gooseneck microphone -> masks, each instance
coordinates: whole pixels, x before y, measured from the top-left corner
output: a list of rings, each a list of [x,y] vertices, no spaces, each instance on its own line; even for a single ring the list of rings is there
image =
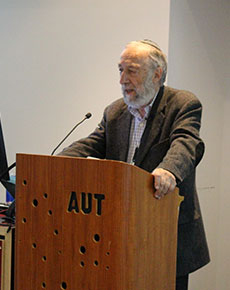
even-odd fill
[[[51,155],[51,157],[60,146],[69,136],[77,127],[87,119],[89,119],[92,115],[91,113],[87,113],[84,118],[85,119],[83,119],[72,128],[72,129],[65,137],[56,147],[52,152]]]

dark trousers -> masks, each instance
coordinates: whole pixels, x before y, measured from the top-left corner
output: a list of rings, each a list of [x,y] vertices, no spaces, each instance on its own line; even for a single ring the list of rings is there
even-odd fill
[[[188,290],[188,280],[189,276],[188,275],[184,275],[186,276],[183,276],[176,278],[176,290]]]

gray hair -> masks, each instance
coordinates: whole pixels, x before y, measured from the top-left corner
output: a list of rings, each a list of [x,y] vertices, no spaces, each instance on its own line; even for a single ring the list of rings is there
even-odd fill
[[[143,45],[149,49],[149,63],[148,63],[152,69],[153,70],[154,70],[158,67],[160,67],[162,70],[162,74],[160,82],[161,87],[163,85],[166,79],[167,71],[167,61],[166,56],[162,51],[158,45],[158,44],[150,40],[146,39],[143,40],[130,42],[128,45],[136,44],[137,45]]]

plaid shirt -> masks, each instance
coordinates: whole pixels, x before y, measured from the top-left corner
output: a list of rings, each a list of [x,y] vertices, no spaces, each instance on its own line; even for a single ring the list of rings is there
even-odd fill
[[[155,96],[150,104],[148,105],[144,108],[145,112],[145,113],[144,117],[141,116],[138,110],[139,109],[135,109],[130,106],[128,106],[128,108],[129,112],[133,115],[130,132],[129,147],[129,149],[127,158],[127,162],[131,164],[135,163],[134,157],[135,157],[136,150],[138,150],[141,140],[145,127],[146,127],[147,119],[149,115],[152,106],[155,100],[156,96]]]

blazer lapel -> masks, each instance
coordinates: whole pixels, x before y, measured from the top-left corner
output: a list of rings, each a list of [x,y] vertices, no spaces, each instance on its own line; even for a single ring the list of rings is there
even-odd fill
[[[165,117],[164,108],[165,110],[165,102],[163,97],[164,91],[164,87],[161,87],[156,99],[153,105],[149,116],[147,122],[146,127],[143,134],[138,152],[136,158],[136,160],[135,165],[139,166],[151,147],[154,143],[157,143],[157,140],[161,131],[162,125],[164,121]]]

